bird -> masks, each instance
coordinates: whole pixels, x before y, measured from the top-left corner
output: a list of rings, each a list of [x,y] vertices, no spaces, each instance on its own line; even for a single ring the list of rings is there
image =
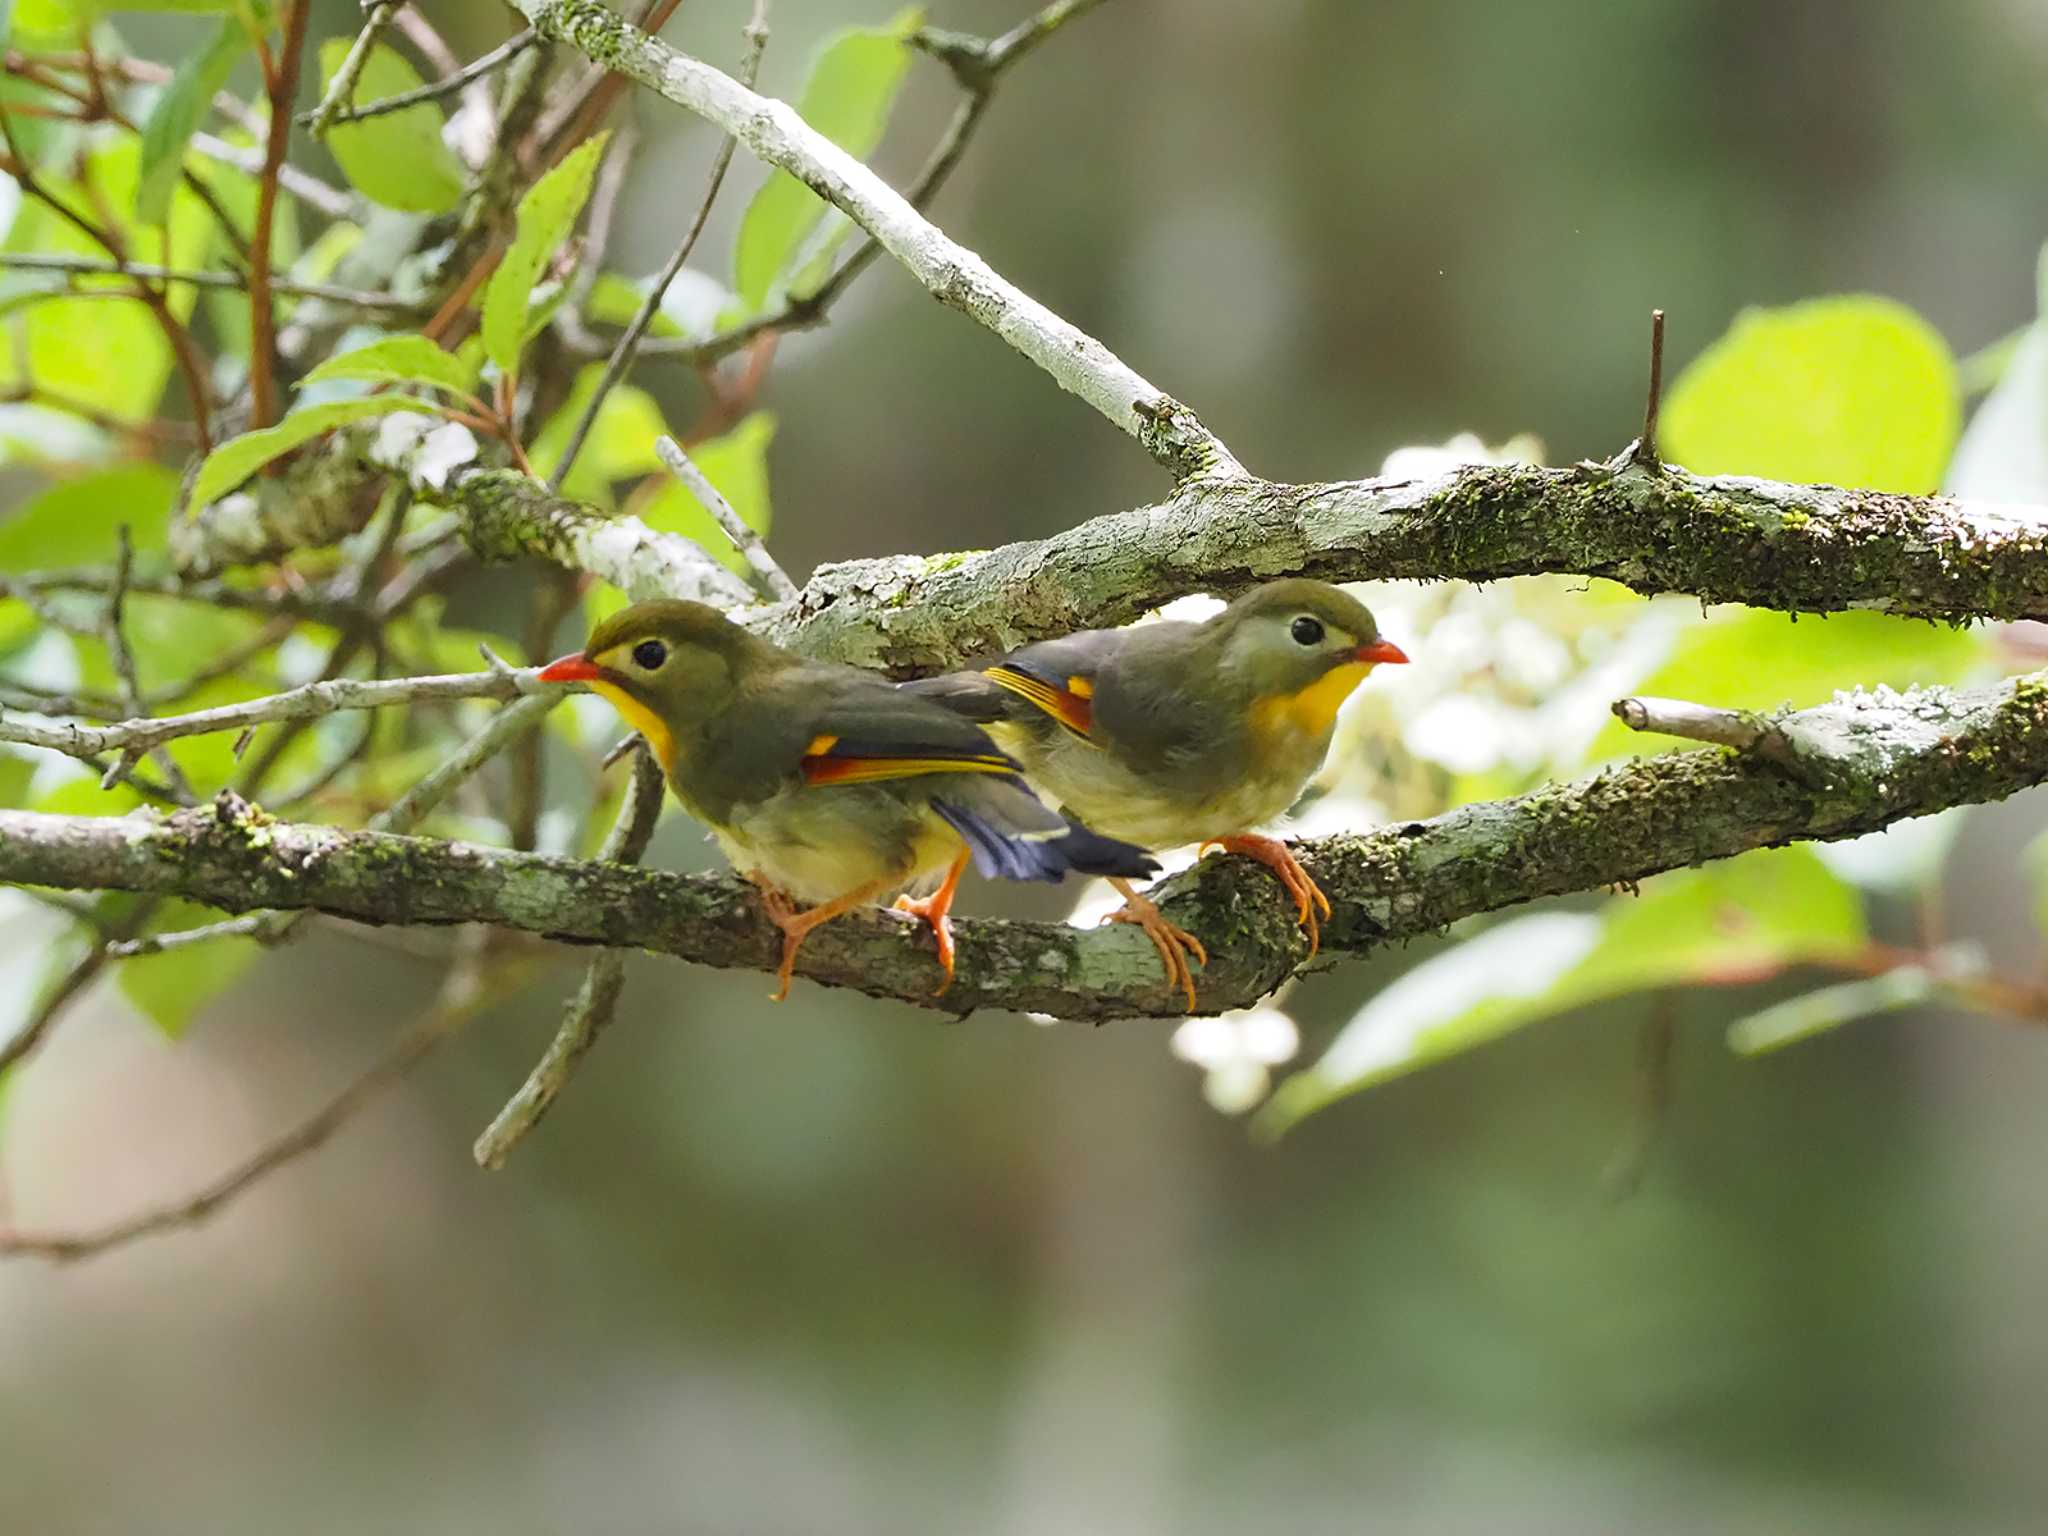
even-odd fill
[[[969,861],[986,877],[1056,881],[1069,872],[1128,878],[1157,871],[1147,852],[1076,825],[1044,805],[980,727],[936,702],[900,691],[878,673],[798,657],[696,601],[658,600],[632,605],[598,624],[582,651],[559,658],[538,671],[543,683],[581,683],[607,700],[646,741],[678,802],[710,831],[730,861],[760,889],[764,908],[784,936],[774,1000],[786,998],[803,939],[824,922],[902,891],[895,905],[927,923],[935,937],[945,992],[954,977],[955,950],[948,912]]]
[[[1204,622],[1169,621],[1079,632],[1019,648],[979,671],[955,672],[901,684],[903,689],[945,704],[986,729],[999,748],[1021,763],[1028,781],[1064,812],[1105,836],[1157,850],[1197,843],[1247,855],[1271,868],[1293,900],[1313,957],[1331,905],[1283,841],[1255,830],[1287,812],[1327,756],[1338,709],[1375,666],[1408,661],[1361,602],[1332,584],[1291,578],[1256,587]],[[1147,933],[1192,1013],[1197,996],[1189,959],[1206,966],[1207,952],[1197,937],[1172,924],[1122,876],[1111,877],[1125,904],[1107,920],[1135,923]]]

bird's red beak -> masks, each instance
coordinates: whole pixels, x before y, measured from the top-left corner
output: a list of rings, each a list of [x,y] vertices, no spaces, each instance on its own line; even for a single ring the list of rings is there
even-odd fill
[[[603,675],[603,670],[580,652],[557,659],[540,670],[537,677],[542,683],[561,684],[599,680]]]
[[[1376,664],[1405,664],[1410,660],[1405,653],[1391,641],[1380,639],[1372,643],[1358,647],[1355,653],[1355,659],[1360,662]],[[545,681],[548,675],[543,672],[542,676]]]

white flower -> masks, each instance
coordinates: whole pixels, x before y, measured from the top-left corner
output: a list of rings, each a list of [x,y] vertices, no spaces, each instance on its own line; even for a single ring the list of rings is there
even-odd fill
[[[1268,1006],[1217,1016],[1189,1018],[1179,1026],[1170,1040],[1173,1053],[1205,1070],[1204,1095],[1212,1107],[1225,1114],[1242,1114],[1263,1100],[1270,1086],[1270,1069],[1293,1058],[1299,1047],[1299,1033],[1293,1019],[1276,1007]]]

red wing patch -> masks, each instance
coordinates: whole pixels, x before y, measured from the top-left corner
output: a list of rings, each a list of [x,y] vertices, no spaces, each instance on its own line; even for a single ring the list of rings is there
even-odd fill
[[[1003,664],[985,670],[984,675],[1003,688],[1027,700],[1075,735],[1088,740],[1092,731],[1092,683],[1084,677],[1070,677],[1063,688],[1011,664]]]

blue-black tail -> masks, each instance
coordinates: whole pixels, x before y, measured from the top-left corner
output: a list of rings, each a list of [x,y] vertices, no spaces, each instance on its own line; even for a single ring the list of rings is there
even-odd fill
[[[967,845],[977,869],[984,877],[1056,882],[1069,873],[1143,879],[1157,872],[1159,865],[1144,849],[1100,835],[1047,809],[1019,781],[997,780],[1013,792],[995,803],[967,806],[954,799],[933,799],[932,809],[959,833]]]

